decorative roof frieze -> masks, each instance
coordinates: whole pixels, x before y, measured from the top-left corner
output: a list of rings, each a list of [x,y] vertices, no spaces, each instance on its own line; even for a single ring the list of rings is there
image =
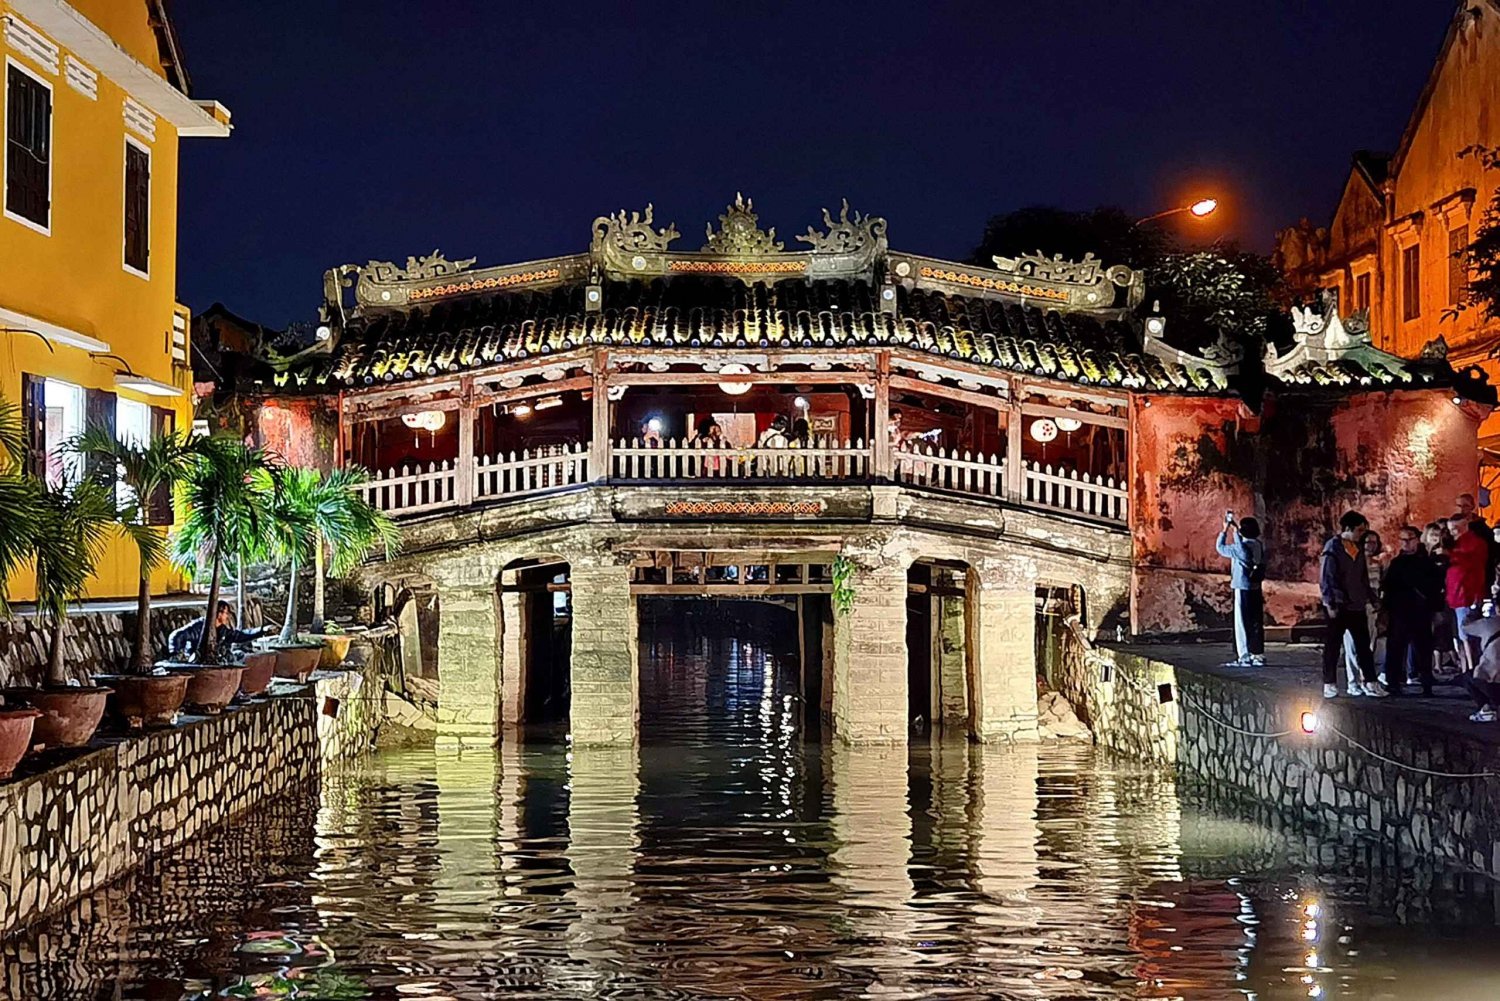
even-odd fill
[[[1356,383],[1362,385],[1407,385],[1431,382],[1434,375],[1421,363],[1414,363],[1376,348],[1371,341],[1368,310],[1340,316],[1337,291],[1323,291],[1317,306],[1291,307],[1295,343],[1283,353],[1272,343],[1267,343],[1263,357],[1266,373],[1287,384]]]
[[[707,243],[701,248],[702,252],[727,257],[754,256],[782,252],[785,244],[775,240],[775,227],[763,232],[758,225],[758,216],[753,210],[753,200],[746,199],[737,191],[734,202],[727,206],[726,212],[718,217],[720,225],[717,233],[711,223],[706,225]]]

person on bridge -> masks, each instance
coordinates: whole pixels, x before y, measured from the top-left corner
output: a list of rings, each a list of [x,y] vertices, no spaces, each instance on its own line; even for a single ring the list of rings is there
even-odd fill
[[[1388,693],[1377,681],[1366,611],[1373,599],[1365,554],[1361,541],[1369,522],[1360,512],[1348,511],[1339,521],[1339,533],[1328,541],[1323,549],[1320,576],[1320,597],[1328,617],[1323,653],[1323,694],[1325,698],[1337,698],[1337,668],[1345,648],[1344,635],[1352,635],[1361,678],[1350,678],[1349,693],[1384,698]]]
[[[1386,687],[1392,695],[1401,694],[1405,683],[1420,681],[1423,697],[1431,697],[1433,681],[1433,616],[1443,608],[1444,583],[1441,571],[1423,548],[1421,535],[1416,527],[1408,525],[1399,530],[1400,551],[1391,561],[1383,579],[1380,599],[1387,618],[1387,637],[1383,670]]]
[[[1457,632],[1457,643],[1462,671],[1473,673],[1479,654],[1478,641],[1469,633],[1468,624],[1482,615],[1481,606],[1488,593],[1487,569],[1490,549],[1484,538],[1473,530],[1472,518],[1457,511],[1449,517],[1447,524],[1454,541],[1450,549],[1445,581],[1447,604],[1455,613]]]
[[[1236,522],[1232,511],[1227,513],[1224,527],[1217,538],[1216,547],[1219,554],[1231,561],[1231,585],[1234,601],[1234,624],[1237,658],[1233,666],[1264,666],[1264,599],[1262,589],[1267,560],[1258,520],[1251,516]]]

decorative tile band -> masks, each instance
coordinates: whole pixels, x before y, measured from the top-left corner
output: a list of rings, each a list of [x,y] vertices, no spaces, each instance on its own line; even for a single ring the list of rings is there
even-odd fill
[[[671,516],[765,516],[818,515],[823,513],[826,508],[824,501],[673,501],[666,504],[666,513]]]
[[[556,280],[560,278],[561,272],[557,267],[543,270],[523,272],[473,281],[467,281],[411,290],[408,297],[412,301],[465,293],[502,288],[542,281]]]
[[[800,274],[806,271],[808,263],[804,260],[774,261],[724,261],[670,260],[667,268],[674,272],[717,274],[762,274],[779,273]]]
[[[1064,301],[1070,300],[1070,294],[1065,291],[1021,284],[1017,282],[924,266],[919,271],[919,277],[950,282],[986,290]]]

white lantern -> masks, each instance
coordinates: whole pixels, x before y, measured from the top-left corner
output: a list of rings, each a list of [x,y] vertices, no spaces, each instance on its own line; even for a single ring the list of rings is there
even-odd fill
[[[433,433],[442,428],[446,421],[446,412],[439,410],[427,410],[402,414],[401,419],[404,425],[415,430],[426,430]]]
[[[1055,422],[1059,430],[1066,433],[1071,433],[1078,430],[1082,427],[1082,421],[1076,418],[1070,417],[1058,417]]]
[[[718,384],[719,390],[728,395],[735,396],[742,395],[750,390],[752,384],[748,382],[722,382]],[[721,367],[717,373],[722,376],[741,375],[748,375],[751,371],[747,365],[736,363],[730,363]]]
[[[1055,440],[1059,432],[1058,424],[1049,418],[1039,418],[1030,424],[1030,433],[1033,440],[1044,444]]]

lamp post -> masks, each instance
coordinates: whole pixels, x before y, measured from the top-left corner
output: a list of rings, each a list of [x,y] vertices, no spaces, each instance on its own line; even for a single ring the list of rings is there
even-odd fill
[[[1218,204],[1217,199],[1209,197],[1197,200],[1191,203],[1163,211],[1147,216],[1136,221],[1136,226],[1159,219],[1183,213],[1187,213],[1197,218],[1204,218],[1216,211]]]

